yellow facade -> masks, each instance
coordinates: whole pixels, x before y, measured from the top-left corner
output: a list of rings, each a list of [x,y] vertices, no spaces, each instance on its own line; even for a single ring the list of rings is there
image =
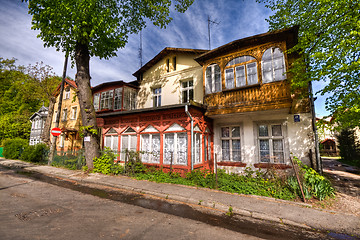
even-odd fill
[[[154,107],[153,90],[161,87],[161,106],[179,104],[184,102],[182,95],[182,83],[188,81],[193,81],[193,93],[194,91],[193,101],[202,104],[203,102],[203,91],[202,68],[194,59],[197,55],[193,53],[185,53],[174,51],[162,58],[147,70],[143,74],[141,81],[140,89],[138,93],[137,104],[138,109]]]
[[[70,80],[65,80],[67,81],[64,88],[62,103],[61,112],[59,122],[59,127],[62,131],[62,133],[57,139],[57,151],[73,152],[82,148],[82,139],[79,135],[79,130],[82,125],[79,102],[76,93],[75,83]],[[53,128],[55,124],[58,106],[59,100],[60,95],[58,94],[54,108],[53,120],[51,128]],[[70,84],[67,82],[71,81]]]

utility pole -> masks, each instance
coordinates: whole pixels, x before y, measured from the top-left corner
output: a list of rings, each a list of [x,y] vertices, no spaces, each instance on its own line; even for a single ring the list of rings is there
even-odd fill
[[[61,114],[61,110],[63,95],[64,86],[66,75],[68,59],[68,53],[66,52],[62,79],[60,87],[59,99],[57,112],[56,115],[54,127],[57,128],[59,125],[60,118]],[[57,136],[53,136],[51,145],[50,150],[49,158],[48,161],[48,165],[51,165],[52,162],[56,151],[56,146]]]
[[[209,14],[208,16],[208,21],[207,19],[208,23],[208,38],[209,50],[211,50],[211,24],[215,24],[217,25],[220,23],[212,20],[211,21]]]

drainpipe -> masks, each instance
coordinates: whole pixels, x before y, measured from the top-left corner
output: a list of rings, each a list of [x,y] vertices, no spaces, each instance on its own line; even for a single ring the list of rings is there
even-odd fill
[[[194,153],[193,149],[194,143],[194,131],[193,124],[194,122],[193,118],[188,110],[188,105],[185,105],[185,111],[188,116],[191,120],[191,150],[190,148],[191,154],[191,171],[195,170],[194,169],[193,163],[194,157]]]
[[[317,130],[316,123],[315,110],[313,93],[312,84],[310,80],[308,86],[309,90],[310,98],[312,117],[312,127],[314,132],[315,138],[315,156],[316,160],[317,170],[320,174],[323,174],[322,163],[320,156],[319,148],[319,144]]]

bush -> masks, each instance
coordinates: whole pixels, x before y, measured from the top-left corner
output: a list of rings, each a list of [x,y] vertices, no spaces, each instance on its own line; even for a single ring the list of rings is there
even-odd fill
[[[105,148],[105,150],[103,154],[98,158],[94,158],[93,163],[94,168],[93,169],[92,171],[104,174],[114,174],[116,175],[122,173],[124,170],[122,166],[116,163],[114,163],[114,159],[116,159],[116,155],[108,148]]]
[[[33,146],[29,145],[25,147],[23,153],[22,151],[21,158],[22,160],[37,163],[46,163],[49,151],[49,149],[47,145],[43,143],[41,143]]]
[[[4,148],[3,152],[3,156],[8,159],[20,159],[20,157],[26,146],[27,148],[28,144],[28,140],[16,138],[17,139],[8,139],[3,142]]]
[[[360,167],[360,148],[359,144],[356,143],[354,130],[350,129],[343,129],[337,137],[339,144],[338,148],[339,147],[341,159],[343,162]]]
[[[331,182],[323,176],[319,174],[313,169],[302,163],[298,158],[294,157],[298,164],[300,168],[300,173],[303,179],[303,189],[305,198],[309,199],[315,197],[320,200],[323,200],[328,197],[333,197],[335,194],[335,189],[331,186]],[[289,188],[293,190],[297,195],[301,196],[299,186],[296,181],[297,181],[295,177],[290,177],[287,181]]]

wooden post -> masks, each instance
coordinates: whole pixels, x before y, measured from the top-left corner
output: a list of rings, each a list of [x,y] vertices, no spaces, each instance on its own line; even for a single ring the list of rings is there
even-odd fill
[[[171,152],[170,166],[170,176],[172,174],[172,170],[173,158],[173,152]]]
[[[215,171],[216,183],[215,187],[217,190],[218,186],[218,181],[217,166],[217,154],[215,154]]]
[[[303,202],[307,202],[306,201],[303,190],[302,185],[300,180],[298,171],[297,167],[295,167],[295,165],[293,161],[294,160],[290,158],[290,160],[293,166],[295,173],[295,174],[297,178],[298,183],[302,194],[303,200]],[[299,166],[297,164],[296,162],[296,166]]]

